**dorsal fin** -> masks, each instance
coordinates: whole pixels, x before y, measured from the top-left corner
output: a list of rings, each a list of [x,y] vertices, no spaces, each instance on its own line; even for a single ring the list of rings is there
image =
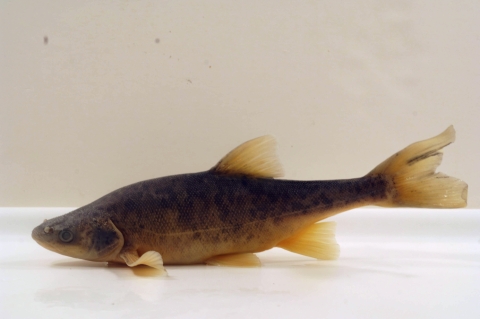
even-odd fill
[[[265,135],[248,141],[235,148],[224,157],[216,166],[212,168],[212,172],[220,174],[235,175],[243,175],[261,178],[271,178],[283,176],[283,170],[276,154],[276,141],[274,137],[269,135]]]

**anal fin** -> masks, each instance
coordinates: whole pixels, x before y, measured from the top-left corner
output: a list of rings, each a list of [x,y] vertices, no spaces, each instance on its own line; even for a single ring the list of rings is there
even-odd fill
[[[162,257],[158,252],[154,251],[148,251],[143,254],[139,257],[136,251],[131,252],[124,252],[119,255],[125,262],[129,267],[134,267],[142,264],[157,269],[162,272],[161,275],[168,275],[163,265],[163,261]]]
[[[318,259],[330,260],[337,259],[339,255],[339,246],[336,241],[335,234],[336,222],[321,222],[308,226],[296,234],[280,242],[276,246],[290,251],[296,253]]]
[[[261,263],[259,259],[255,254],[251,253],[241,253],[237,254],[232,254],[220,255],[212,257],[205,262],[206,264],[211,265],[221,266],[240,267],[260,267]]]

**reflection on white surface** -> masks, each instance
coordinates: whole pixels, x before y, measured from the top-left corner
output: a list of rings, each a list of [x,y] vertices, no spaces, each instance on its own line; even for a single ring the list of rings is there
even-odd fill
[[[47,251],[30,239],[30,231],[45,218],[50,218],[68,211],[68,209],[5,209],[0,209],[0,252],[0,318],[7,318],[154,318],[241,318],[252,317],[303,318],[480,318],[478,299],[480,295],[480,210],[406,210],[362,209],[336,216],[341,255],[338,261],[318,261],[278,249],[258,254],[264,267],[251,269],[218,267],[201,265],[187,266],[167,266],[169,277],[150,276],[146,269],[133,271],[127,267],[73,259]]]

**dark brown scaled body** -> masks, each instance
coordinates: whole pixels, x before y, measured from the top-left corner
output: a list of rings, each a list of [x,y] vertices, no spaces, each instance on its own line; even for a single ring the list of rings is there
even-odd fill
[[[165,263],[181,264],[202,262],[214,256],[242,252],[259,252],[273,247],[299,230],[336,212],[350,208],[380,201],[385,198],[387,183],[382,177],[366,177],[355,179],[331,181],[290,181],[238,176],[220,175],[209,171],[200,173],[172,176],[145,181],[122,188],[99,199],[81,210],[88,211],[93,217],[108,216],[124,236],[125,246],[131,246],[141,254],[150,250],[158,251],[162,256]]]

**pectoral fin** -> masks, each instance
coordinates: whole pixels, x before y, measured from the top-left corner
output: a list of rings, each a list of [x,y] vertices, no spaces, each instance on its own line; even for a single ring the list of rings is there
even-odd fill
[[[136,251],[127,251],[129,252],[124,252],[119,255],[125,262],[129,267],[134,267],[142,264],[162,271],[162,274],[168,274],[163,266],[163,261],[162,256],[158,252],[154,251],[148,251],[143,254],[139,257]]]
[[[261,263],[257,256],[252,253],[242,253],[238,254],[233,254],[221,255],[215,256],[205,261],[206,264],[219,266],[242,267],[260,267]]]
[[[339,246],[335,239],[335,228],[336,224],[333,222],[321,222],[309,226],[293,236],[282,241],[277,246],[295,253],[319,259],[324,259],[328,260],[337,259],[339,255]]]

